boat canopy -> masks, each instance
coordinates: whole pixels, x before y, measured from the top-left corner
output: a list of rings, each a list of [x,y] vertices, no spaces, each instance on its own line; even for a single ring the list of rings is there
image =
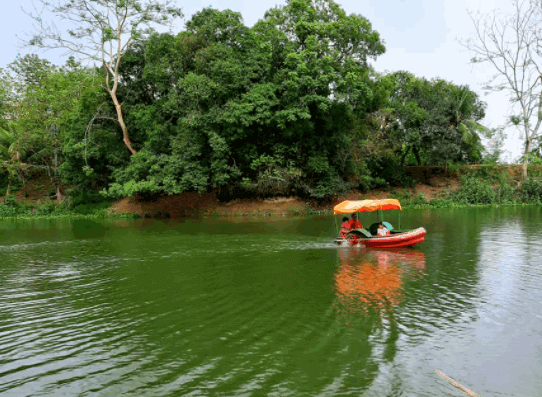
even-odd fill
[[[357,201],[347,200],[342,202],[334,207],[334,214],[339,214],[359,212],[371,212],[381,210],[392,210],[397,209],[401,210],[400,202],[396,199],[382,199],[378,200],[365,200]]]

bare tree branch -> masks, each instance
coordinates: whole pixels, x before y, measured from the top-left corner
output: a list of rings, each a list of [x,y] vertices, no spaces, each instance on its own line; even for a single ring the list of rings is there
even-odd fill
[[[459,42],[464,46],[474,55],[470,63],[489,63],[497,72],[487,83],[485,87],[490,91],[508,91],[512,105],[512,113],[510,117],[512,124],[523,129],[524,145],[523,177],[527,178],[527,167],[531,144],[538,136],[539,128],[542,122],[542,58],[541,54],[542,32],[539,26],[542,21],[542,0],[513,0],[514,10],[513,14],[505,14],[496,10],[485,15],[469,11],[469,15],[473,23],[475,30],[474,36]]]
[[[136,153],[131,144],[123,116],[121,106],[116,96],[119,83],[119,70],[122,58],[132,42],[145,39],[152,31],[152,26],[157,25],[172,26],[174,18],[183,16],[180,8],[175,7],[175,0],[37,0],[42,6],[39,11],[33,2],[33,12],[22,9],[33,21],[34,34],[27,40],[22,40],[22,46],[33,47],[45,51],[53,49],[65,49],[64,55],[74,55],[80,59],[96,63],[103,66],[106,79],[106,89],[115,105],[119,124],[123,133],[123,140],[132,154]],[[53,13],[61,20],[69,22],[74,26],[66,30],[66,34],[62,34],[53,22],[47,23],[42,18],[44,11]]]

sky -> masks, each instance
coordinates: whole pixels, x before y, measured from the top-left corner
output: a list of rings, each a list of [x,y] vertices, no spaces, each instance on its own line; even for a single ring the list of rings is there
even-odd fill
[[[466,38],[473,33],[474,29],[467,10],[489,12],[498,8],[506,11],[510,9],[510,1],[504,0],[335,0],[348,13],[360,14],[367,18],[385,42],[386,52],[371,63],[378,72],[403,70],[408,71],[419,77],[444,79],[458,85],[468,85],[487,105],[486,116],[482,123],[486,127],[495,128],[506,124],[510,108],[508,97],[505,92],[487,93],[481,89],[495,71],[489,66],[478,65],[474,66],[469,63],[471,56],[457,40]],[[0,68],[4,68],[16,59],[17,53],[24,54],[29,51],[17,49],[18,37],[26,37],[25,33],[33,32],[31,20],[20,8],[31,9],[32,0],[4,0],[0,17]],[[210,6],[219,10],[230,9],[241,13],[247,26],[251,26],[264,16],[265,11],[277,5],[282,5],[286,1],[268,0],[196,0],[188,1],[178,0],[177,6],[181,7],[185,16],[184,21],[178,21],[173,31],[178,32],[184,28],[184,23],[191,15],[205,7]],[[522,153],[522,143],[518,131],[509,126],[505,131],[507,137],[504,146],[505,152],[501,159],[505,162],[514,162]],[[47,52],[37,54],[57,64],[63,64],[66,57],[61,57],[59,52]]]

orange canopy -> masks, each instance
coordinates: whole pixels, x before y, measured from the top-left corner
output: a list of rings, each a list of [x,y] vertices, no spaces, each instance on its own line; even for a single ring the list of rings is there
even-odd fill
[[[401,210],[400,202],[396,199],[382,199],[380,200],[367,200],[355,201],[347,200],[342,202],[334,207],[334,213],[337,214],[345,213],[364,212],[371,212],[379,210],[392,210],[397,209]]]

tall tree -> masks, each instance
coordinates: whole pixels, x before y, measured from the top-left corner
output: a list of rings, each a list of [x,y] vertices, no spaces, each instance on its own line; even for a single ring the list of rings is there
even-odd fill
[[[27,55],[10,64],[9,69],[13,72],[13,80],[21,83],[16,87],[21,90],[16,104],[11,106],[17,110],[11,113],[9,126],[0,137],[0,145],[7,149],[3,151],[4,157],[3,166],[15,176],[15,171],[21,172],[29,167],[44,170],[49,176],[56,189],[57,199],[61,200],[60,181],[60,170],[63,160],[63,145],[66,132],[77,117],[81,96],[85,94],[96,96],[100,93],[102,80],[96,69],[81,68],[71,57],[63,68],[55,66],[34,56]]]
[[[349,151],[349,138],[355,111],[362,115],[370,107],[374,93],[371,88],[370,67],[369,62],[386,51],[379,34],[372,27],[370,22],[361,15],[348,14],[334,0],[288,0],[285,5],[270,9],[252,29],[270,49],[269,79],[273,84],[273,93],[277,101],[277,109],[273,115],[272,127],[282,143],[295,150],[291,152],[292,159],[302,169],[304,178],[313,185],[308,189],[311,195],[322,197],[345,185],[337,172],[345,163],[343,154]]]
[[[493,91],[508,91],[513,105],[510,117],[511,124],[518,126],[523,130],[524,153],[523,160],[523,177],[527,178],[527,166],[532,144],[539,134],[542,117],[542,48],[540,44],[542,39],[542,31],[540,27],[542,20],[542,2],[533,0],[512,0],[514,11],[509,15],[496,10],[486,14],[470,12],[470,16],[475,28],[475,34],[461,43],[473,53],[472,63],[487,63],[495,69],[496,73],[488,83],[486,89]]]
[[[168,34],[150,36],[145,47],[129,53],[121,70],[122,87],[120,93],[126,100],[127,120],[145,141],[137,155],[131,157],[129,166],[115,171],[113,177],[117,182],[113,190],[123,195],[164,192],[177,193],[188,190],[204,191],[209,188],[226,191],[240,186],[242,176],[261,194],[297,192],[321,198],[345,187],[343,172],[347,167],[348,142],[354,109],[362,114],[373,96],[368,61],[385,51],[380,38],[366,19],[358,15],[348,15],[332,0],[292,0],[282,7],[274,8],[251,29],[244,25],[240,14],[228,10],[220,11],[208,8],[196,13],[186,25],[188,29],[175,37]]]
[[[477,95],[466,86],[458,86],[440,79],[429,80],[422,78],[417,78],[407,72],[397,72],[392,75],[396,80],[396,86],[392,93],[390,106],[394,108],[391,116],[394,120],[398,138],[404,146],[401,155],[401,164],[409,154],[413,154],[418,165],[423,163],[432,165],[445,164],[449,162],[480,162],[483,149],[479,133],[487,131],[480,123],[485,114],[485,104],[479,100]]]
[[[10,189],[13,179],[18,176],[24,181],[23,165],[22,163],[24,152],[21,147],[16,128],[14,123],[10,123],[6,128],[0,127],[0,169],[7,171],[8,177],[8,185],[6,191],[6,196],[10,194]]]
[[[174,6],[175,0],[52,0],[37,0],[44,6],[40,11],[34,8],[34,12],[26,12],[34,21],[35,34],[30,40],[24,41],[26,45],[44,50],[55,49],[64,49],[67,54],[73,54],[84,59],[96,62],[104,67],[105,79],[105,86],[114,104],[116,110],[118,121],[123,133],[123,141],[132,154],[137,153],[132,145],[117,94],[119,86],[119,69],[123,56],[132,42],[144,39],[153,31],[152,25],[163,25],[170,26],[174,18],[183,16],[181,10]],[[42,19],[43,9],[51,12],[63,20],[67,20],[73,24],[73,28],[67,30],[66,34],[62,35],[53,22],[47,22]]]

